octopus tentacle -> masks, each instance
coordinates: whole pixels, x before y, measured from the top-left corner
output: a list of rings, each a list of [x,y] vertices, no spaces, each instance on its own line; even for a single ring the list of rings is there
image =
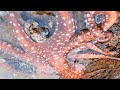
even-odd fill
[[[57,12],[57,26],[55,32],[53,35],[49,40],[50,45],[52,45],[51,49],[52,49],[52,52],[51,53],[55,55],[50,56],[48,54],[49,58],[47,58],[48,59],[48,62],[54,69],[56,71],[56,73],[58,73],[60,75],[60,77],[62,77],[62,78],[79,78],[81,76],[82,72],[81,72],[81,69],[79,71],[71,70],[71,67],[68,64],[65,58],[65,53],[62,51],[62,48],[64,48],[66,42],[69,42],[69,38],[71,38],[72,35],[74,35],[75,30],[74,30],[74,23],[73,23],[73,19],[71,19],[72,18],[68,11],[64,11],[64,12],[62,11]],[[56,48],[52,48],[52,47],[56,47]],[[63,23],[61,24],[61,23]],[[51,55],[51,54],[50,54]],[[59,57],[60,57],[60,58]],[[62,67],[62,68],[61,68]]]
[[[114,55],[118,53],[116,52],[112,51],[114,52],[109,52],[101,49],[95,45],[91,43],[84,43],[83,46],[84,44],[87,48],[92,49],[100,53],[107,55]]]
[[[83,59],[88,58],[108,58],[118,60],[120,60],[120,58],[118,58],[110,56],[101,55],[91,54],[82,54],[76,55],[78,54],[73,54],[72,57],[76,59],[85,58]],[[87,57],[86,58],[86,56],[87,56]]]
[[[63,51],[65,54],[67,50],[69,53],[69,50],[73,50],[71,49],[76,48],[82,45],[82,43],[86,43],[93,40],[94,36],[91,34],[90,33],[87,29],[86,29],[82,31],[79,35],[75,37],[75,39],[70,42],[71,43],[66,44],[64,49],[63,50]]]
[[[56,24],[57,24],[56,27],[55,31],[53,35],[53,37],[52,35],[50,39],[49,40],[50,45],[51,44],[56,43],[53,45],[57,46],[56,45],[58,46],[59,45],[59,46],[69,41],[69,39],[73,36],[75,32],[75,28],[72,16],[71,15],[68,11],[60,11],[56,12],[56,21],[57,19]],[[62,43],[60,44],[59,42],[60,42]],[[57,45],[58,42],[59,44]]]
[[[69,44],[69,45],[66,46],[66,48],[62,51],[65,52],[67,54],[70,51],[76,47],[76,48],[80,46],[85,46],[86,48],[91,49],[102,54],[104,54],[104,55],[100,55],[100,57],[99,57],[99,55],[95,55],[95,54],[89,54],[88,52],[87,54],[80,54],[80,55],[78,55],[79,56],[79,59],[81,57],[81,58],[84,58],[84,57],[86,58],[101,58],[102,57],[102,58],[111,58],[112,59],[114,58],[115,59],[119,60],[119,58],[112,57],[111,56],[109,57],[109,56],[105,56],[105,55],[114,55],[117,54],[117,52],[108,52],[109,51],[103,50],[101,49],[94,44],[91,43],[91,42],[87,43],[87,41],[84,41],[84,38],[85,38],[85,40],[88,40],[88,41],[90,40],[89,37],[91,37],[93,35],[86,33],[82,34],[77,37],[76,38],[74,41]],[[90,55],[88,57],[85,57],[85,55]],[[112,37],[107,38],[106,41]],[[109,35],[111,35],[111,33],[110,34],[108,33]],[[90,35],[90,36],[88,36],[88,35]],[[80,40],[82,38],[82,40]],[[85,34],[88,34],[88,35]],[[68,52],[65,51],[68,51]],[[73,58],[74,58],[74,55]],[[83,42],[85,42],[83,43]],[[70,48],[70,47],[72,47]],[[71,48],[73,48],[71,49]],[[94,56],[96,56],[94,57]],[[85,36],[84,36],[85,35]],[[88,36],[88,37],[87,36]],[[86,37],[86,38],[85,37]],[[105,41],[105,40],[104,40]],[[75,54],[76,55],[76,54]]]
[[[101,39],[96,40],[99,42],[105,42],[109,41],[112,37],[112,33],[105,33],[107,34],[107,38]]]
[[[106,42],[112,38],[112,33],[106,32],[106,33],[102,31],[96,27],[97,28],[92,29],[93,33],[94,34],[90,34],[89,30],[86,29],[84,30],[77,36],[76,37],[72,42],[71,41],[69,45],[71,45],[67,47],[74,47],[78,46],[82,43],[86,43],[94,40],[95,41],[96,40],[98,42]],[[104,34],[105,36],[106,34],[107,38],[105,38]]]
[[[113,59],[113,58],[119,60],[119,58],[111,57],[111,56],[106,56],[106,55],[114,55],[119,53],[113,51],[112,52],[108,52],[109,51],[103,50],[95,45],[91,43],[82,43],[79,46],[85,46],[87,49],[91,49],[95,51],[105,55],[100,55],[100,57],[99,57],[99,55],[95,55],[95,54],[89,54],[89,53],[86,53],[86,54],[81,54],[76,56],[79,56],[79,59],[81,57],[81,58],[84,58],[85,57],[85,58],[110,58]],[[68,52],[65,52],[67,54],[70,51],[72,50],[68,48],[65,49],[65,50],[62,51],[68,51]],[[78,47],[77,45],[76,46],[71,45],[71,47],[73,47],[73,49],[77,46]],[[85,56],[90,55],[88,57]],[[74,56],[71,57],[75,58]],[[66,49],[68,49],[66,50]],[[75,54],[76,55],[76,54]]]

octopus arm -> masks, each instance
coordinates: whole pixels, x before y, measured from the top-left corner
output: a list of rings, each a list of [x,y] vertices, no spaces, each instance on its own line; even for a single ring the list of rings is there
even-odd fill
[[[83,46],[84,44],[87,48],[95,50],[97,52],[107,55],[114,55],[118,53],[116,52],[112,51],[114,52],[109,52],[105,50],[103,50],[95,45],[91,43],[84,43]]]
[[[98,39],[98,42],[105,42],[109,41],[112,37],[112,33],[108,32],[110,33],[107,33],[107,38],[102,39]]]
[[[118,58],[110,56],[100,55],[93,54],[89,54],[85,53],[87,54],[82,54],[76,55],[78,54],[73,54],[72,57],[76,59],[85,58],[83,59],[88,58],[86,59],[91,58],[108,58],[118,60],[120,60],[120,58]]]
[[[74,35],[75,30],[74,23],[72,17],[72,15],[67,11],[57,11],[56,14],[56,26],[55,31],[53,35],[49,40],[49,41],[52,46],[53,42],[55,46],[61,43],[61,44],[65,44],[65,42],[68,42],[70,38]]]
[[[64,52],[62,53],[68,53],[65,51],[70,51],[70,50],[78,47],[84,43],[86,43],[90,41],[95,37],[91,34],[90,33],[88,30],[83,30],[74,40],[64,46],[65,47],[62,51]]]

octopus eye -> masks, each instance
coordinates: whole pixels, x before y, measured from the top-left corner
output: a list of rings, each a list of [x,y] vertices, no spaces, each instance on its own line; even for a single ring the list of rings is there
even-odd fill
[[[106,18],[107,17],[103,14],[97,14],[95,17],[95,23],[99,25],[104,22],[105,22]]]

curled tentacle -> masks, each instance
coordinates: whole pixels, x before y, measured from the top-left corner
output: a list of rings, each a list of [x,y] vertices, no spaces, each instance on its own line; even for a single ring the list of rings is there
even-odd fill
[[[119,53],[112,51],[113,52],[109,52],[105,50],[103,50],[95,45],[91,43],[84,43],[83,46],[84,44],[87,48],[95,50],[95,51],[105,55],[114,55]]]
[[[101,39],[99,37],[98,42],[105,42],[109,41],[112,37],[112,33],[107,33],[106,37],[107,35],[107,38]]]

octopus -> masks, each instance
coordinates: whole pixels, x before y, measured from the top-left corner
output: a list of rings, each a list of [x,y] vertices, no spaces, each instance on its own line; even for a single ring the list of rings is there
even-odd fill
[[[3,42],[0,42],[0,50],[4,51],[15,56],[28,63],[36,67],[37,68],[36,72],[37,76],[44,72],[45,67],[47,67],[51,66],[60,77],[60,78],[71,79],[71,78],[75,79],[79,79],[84,73],[84,66],[76,62],[69,64],[69,60],[66,59],[69,54],[72,58],[77,59],[84,58],[82,59],[89,58],[108,58],[118,60],[120,60],[120,58],[115,57],[111,56],[117,54],[117,52],[111,51],[103,50],[96,45],[96,43],[109,41],[112,37],[112,33],[108,31],[110,27],[114,24],[118,17],[118,12],[114,11],[86,11],[84,15],[87,28],[88,29],[82,30],[76,37],[75,34],[75,29],[74,20],[71,13],[68,11],[58,11],[55,13],[56,23],[55,31],[51,37],[44,40],[45,41],[39,42],[34,42],[29,36],[21,25],[20,26],[21,22],[17,19],[21,16],[18,12],[12,11],[9,11],[5,12],[1,12],[1,16],[6,19],[10,28],[19,42],[22,47],[23,47],[24,51],[24,52],[12,48],[12,45],[8,45]],[[77,48],[81,51],[83,51],[87,49],[91,49],[95,51],[101,53],[99,54],[92,54],[87,52],[85,53],[77,54],[76,52],[72,52],[73,48],[74,49]],[[37,31],[37,29],[33,29],[34,25],[32,24],[28,30],[28,32],[33,33],[34,30]],[[43,32],[45,31],[44,30],[39,29],[37,33],[42,31]],[[44,37],[48,34],[42,34]],[[24,20],[22,22],[25,24]],[[75,36],[74,38],[72,37]]]

